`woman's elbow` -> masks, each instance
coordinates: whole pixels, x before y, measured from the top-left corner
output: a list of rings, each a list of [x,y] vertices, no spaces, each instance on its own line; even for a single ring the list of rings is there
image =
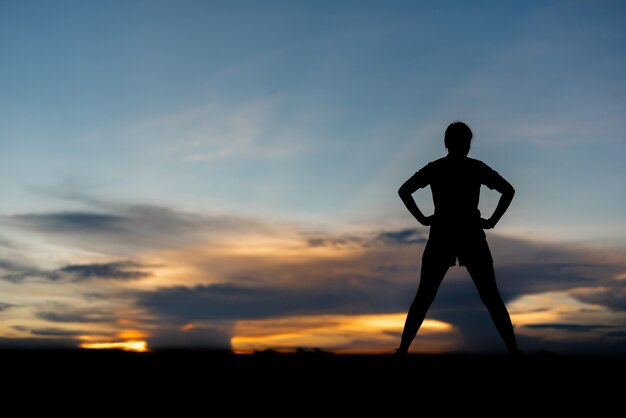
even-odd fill
[[[511,185],[509,185],[505,191],[504,195],[505,194],[509,199],[512,199],[514,197],[515,193],[516,192],[514,187]]]

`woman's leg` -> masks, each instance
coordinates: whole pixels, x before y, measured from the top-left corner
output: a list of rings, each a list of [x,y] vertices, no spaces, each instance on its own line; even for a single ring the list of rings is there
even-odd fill
[[[507,309],[501,297],[496,284],[495,274],[493,264],[489,262],[483,263],[468,263],[466,267],[476,287],[483,302],[487,308],[490,315],[495,325],[509,352],[513,354],[518,354],[518,349],[516,339],[512,323]]]
[[[409,309],[403,331],[400,346],[395,352],[399,354],[406,354],[410,346],[425,318],[428,309],[434,300],[439,287],[449,267],[446,264],[423,260],[422,264],[420,281],[416,295]]]

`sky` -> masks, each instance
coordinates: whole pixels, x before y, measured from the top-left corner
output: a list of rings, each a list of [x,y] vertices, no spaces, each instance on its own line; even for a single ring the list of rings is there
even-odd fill
[[[416,290],[428,229],[416,223],[397,196],[398,187],[424,164],[444,156],[443,134],[449,122],[466,121],[474,133],[470,157],[484,161],[513,184],[517,192],[512,205],[495,229],[487,231],[499,288],[512,317],[521,350],[592,354],[623,353],[626,349],[626,119],[626,4],[621,1],[262,1],[0,1],[0,347],[118,347],[141,351],[168,348],[214,348],[246,353],[262,350],[320,349],[340,353],[391,353],[398,345],[406,313]],[[454,266],[448,274],[411,349],[415,352],[504,352],[504,347],[465,270]],[[494,209],[499,194],[482,187],[480,209],[485,216]],[[413,197],[426,214],[434,210],[429,189],[421,189]]]

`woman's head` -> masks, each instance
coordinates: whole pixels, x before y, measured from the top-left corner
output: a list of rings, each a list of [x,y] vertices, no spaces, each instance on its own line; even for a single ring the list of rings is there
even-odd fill
[[[445,132],[444,144],[448,150],[449,154],[466,156],[469,152],[471,142],[473,135],[471,129],[464,123],[459,121],[455,121],[448,126]]]

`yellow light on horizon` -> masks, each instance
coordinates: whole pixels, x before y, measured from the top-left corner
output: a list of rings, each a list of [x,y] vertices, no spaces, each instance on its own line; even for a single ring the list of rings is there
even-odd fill
[[[112,350],[117,349],[125,351],[140,352],[145,352],[149,351],[147,341],[122,341],[120,342],[98,342],[90,343],[86,342],[79,344],[80,348],[87,349],[91,349]]]
[[[244,354],[265,349],[287,352],[301,347],[314,347],[339,353],[388,353],[397,345],[406,317],[406,313],[394,313],[392,314],[345,315],[329,315],[294,317],[274,319],[240,321],[236,322],[234,335],[230,340],[234,352]],[[430,352],[440,352],[453,349],[459,342],[459,336],[454,326],[445,322],[430,319],[424,321],[420,335],[422,340],[419,350]]]
[[[395,314],[359,315],[347,317],[349,322],[352,327],[360,327],[375,330],[398,331],[402,331],[406,317],[406,313],[397,313]],[[430,319],[425,319],[422,325],[421,329],[426,332],[447,331],[454,327],[450,324],[442,321]]]

